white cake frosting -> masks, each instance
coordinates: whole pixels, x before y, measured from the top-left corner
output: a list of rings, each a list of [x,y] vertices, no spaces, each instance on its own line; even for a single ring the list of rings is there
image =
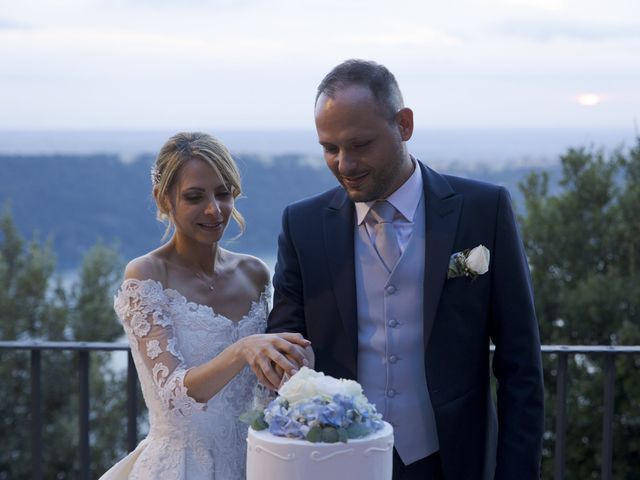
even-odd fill
[[[392,474],[393,428],[385,421],[383,428],[362,438],[349,440],[345,443],[312,443],[308,441],[276,436],[266,430],[256,431],[250,428],[247,441],[248,445],[247,458],[247,480],[335,480],[342,479],[391,480]]]
[[[345,479],[388,480],[392,479],[393,447],[393,429],[390,424],[382,421],[380,415],[365,397],[359,384],[352,380],[336,379],[304,367],[279,389],[279,397],[271,402],[264,410],[257,410],[257,415],[263,420],[250,425],[257,425],[249,430],[247,441],[247,480],[332,480]]]

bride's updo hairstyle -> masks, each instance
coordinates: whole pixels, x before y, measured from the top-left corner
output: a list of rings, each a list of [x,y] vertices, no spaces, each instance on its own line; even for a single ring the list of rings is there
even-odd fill
[[[163,240],[167,237],[174,226],[171,217],[171,213],[161,199],[168,198],[180,168],[191,159],[199,159],[207,163],[229,188],[235,200],[242,193],[240,175],[236,164],[228,150],[218,139],[209,134],[198,132],[181,132],[171,137],[162,147],[151,169],[151,177],[153,190],[157,199],[157,219],[167,225]],[[243,217],[234,205],[231,215],[240,228],[240,233],[244,232],[245,222]]]

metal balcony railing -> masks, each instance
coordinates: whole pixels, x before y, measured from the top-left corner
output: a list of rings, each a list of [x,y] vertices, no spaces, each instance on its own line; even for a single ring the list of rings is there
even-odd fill
[[[90,403],[89,378],[90,351],[129,351],[127,369],[127,445],[129,452],[137,446],[137,375],[128,343],[79,342],[0,341],[0,350],[29,350],[31,359],[31,380],[32,479],[39,480],[43,479],[42,446],[42,431],[41,352],[51,350],[78,351],[79,405],[79,440],[80,480],[90,479],[89,422]],[[602,435],[602,455],[601,480],[612,480],[614,395],[615,377],[615,358],[619,355],[640,355],[640,346],[585,346],[545,345],[541,348],[543,355],[556,354],[558,361],[557,368],[556,413],[554,467],[554,480],[563,480],[565,473],[567,421],[566,417],[568,370],[568,356],[579,354],[592,355],[604,355],[604,369]]]
[[[128,351],[127,372],[127,451],[132,451],[137,446],[137,374],[130,351],[128,343],[87,342],[7,341],[0,341],[0,350],[29,350],[31,367],[31,417],[32,479],[37,480],[43,480],[42,431],[43,427],[42,416],[41,371],[41,351],[78,351],[79,411],[79,435],[78,439],[79,459],[79,478],[83,480],[90,478],[89,424],[90,403],[89,380],[90,351]]]
[[[640,354],[640,346],[589,346],[543,345],[541,349],[543,354],[556,354],[558,358],[556,385],[556,403],[555,407],[556,415],[554,465],[554,480],[563,480],[565,473],[566,447],[566,435],[567,427],[566,416],[567,394],[567,368],[569,355],[584,354],[604,354],[605,358],[603,395],[604,393],[602,427],[602,453],[601,480],[613,480],[613,426],[614,404],[615,368],[615,359],[617,355],[630,354]]]

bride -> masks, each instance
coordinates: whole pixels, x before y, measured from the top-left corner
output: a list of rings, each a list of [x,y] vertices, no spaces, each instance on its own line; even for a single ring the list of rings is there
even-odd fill
[[[150,432],[134,451],[105,473],[101,479],[207,479],[230,480],[244,478],[246,427],[238,419],[240,414],[250,409],[256,380],[274,390],[281,381],[276,371],[293,374],[299,366],[309,364],[304,354],[310,343],[297,333],[264,334],[270,291],[269,272],[263,262],[254,257],[229,251],[218,245],[230,218],[234,219],[242,229],[245,223],[233,203],[241,193],[239,172],[228,151],[217,139],[203,133],[179,133],[168,140],[161,150],[152,169],[153,192],[160,219],[168,222],[167,233],[173,228],[171,239],[159,248],[131,261],[126,268],[123,283],[115,299],[115,310],[122,322],[129,341],[149,414]]]

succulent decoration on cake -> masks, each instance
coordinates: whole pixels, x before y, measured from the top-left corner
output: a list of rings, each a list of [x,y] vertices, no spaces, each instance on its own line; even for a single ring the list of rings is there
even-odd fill
[[[369,403],[363,393],[361,385],[352,380],[337,379],[305,367],[303,367],[280,388],[278,397],[271,401],[265,409],[254,410],[241,416],[241,420],[250,424],[254,430],[263,430],[268,428],[269,432],[277,436],[307,440],[311,442],[324,442],[328,443],[345,442],[349,439],[360,438],[378,430],[383,427],[382,417],[376,410],[375,406]]]

